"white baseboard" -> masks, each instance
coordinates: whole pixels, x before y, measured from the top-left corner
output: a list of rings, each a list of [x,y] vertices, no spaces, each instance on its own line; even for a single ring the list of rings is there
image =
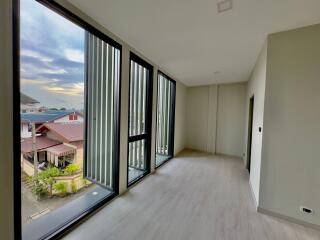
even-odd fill
[[[282,214],[276,213],[275,212],[264,209],[258,206],[257,211],[260,213],[274,217],[282,219],[293,223],[301,225],[306,227],[315,229],[316,230],[320,230],[320,225],[313,224],[308,222],[287,216]]]
[[[255,206],[255,210],[258,211],[258,204],[253,190],[250,179],[249,177],[249,183],[251,195],[254,201]]]

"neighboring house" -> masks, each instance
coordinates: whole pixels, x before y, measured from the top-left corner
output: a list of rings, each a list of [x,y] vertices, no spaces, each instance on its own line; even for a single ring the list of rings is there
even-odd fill
[[[83,156],[84,126],[82,122],[68,122],[64,123],[46,123],[42,125],[36,130],[37,134],[35,145],[37,150],[38,164],[40,170],[46,168],[50,163],[59,168],[65,168],[68,164],[75,163],[81,167],[83,163]],[[34,174],[33,158],[34,154],[32,146],[33,142],[32,138],[22,140],[21,145],[21,165],[24,172],[31,176]]]
[[[40,126],[45,123],[55,123],[76,122],[83,122],[83,117],[81,113],[71,110],[60,111],[58,110],[50,110],[50,111],[34,113],[21,113],[21,138],[30,138],[32,135],[32,130],[31,123],[34,123],[36,128]]]
[[[28,113],[39,112],[40,110],[40,102],[30,97],[23,93],[20,93],[21,111],[21,113]]]

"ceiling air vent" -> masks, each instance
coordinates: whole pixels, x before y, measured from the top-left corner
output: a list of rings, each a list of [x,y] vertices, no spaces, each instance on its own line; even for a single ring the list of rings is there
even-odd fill
[[[217,4],[218,9],[218,13],[221,13],[232,9],[233,3],[232,5],[232,0],[222,0],[224,1],[219,1]]]

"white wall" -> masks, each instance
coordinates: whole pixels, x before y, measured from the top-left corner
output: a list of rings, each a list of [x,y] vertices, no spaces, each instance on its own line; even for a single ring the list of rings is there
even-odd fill
[[[259,201],[260,177],[261,155],[262,144],[263,124],[264,105],[265,93],[266,72],[267,60],[267,43],[265,43],[260,53],[250,78],[248,82],[247,89],[245,118],[244,127],[244,154],[245,152],[244,159],[245,164],[247,164],[247,147],[248,131],[249,101],[252,96],[254,96],[253,123],[252,137],[251,160],[250,182],[257,205]],[[262,132],[259,132],[259,127],[262,127]]]
[[[239,84],[214,85],[188,88],[187,93],[187,147],[193,149],[213,153],[217,153],[241,157],[243,153],[243,125],[244,121],[246,84],[244,82]]]
[[[176,87],[176,101],[175,122],[175,130],[174,137],[175,135],[174,146],[174,154],[176,155],[186,147],[186,126],[187,128],[186,120],[187,114],[186,116],[187,96],[187,87],[182,84],[179,82],[177,82]]]
[[[217,85],[210,85],[208,91],[209,96],[208,97],[208,114],[207,135],[207,146],[206,151],[210,153],[216,153],[217,131],[218,124],[217,121],[218,115],[217,117],[218,111],[218,92],[219,86]]]
[[[13,137],[12,130],[13,132],[12,103],[12,59],[12,23],[11,21],[12,17],[11,13],[12,11],[11,7],[12,1],[8,0],[1,1],[0,14],[0,90],[0,130],[1,134],[0,141],[0,165],[1,163],[0,172],[0,239],[12,240],[14,239],[13,220]]]
[[[268,42],[268,53],[267,76],[265,99],[264,128],[262,153],[260,208],[320,226],[320,159],[319,155],[320,143],[320,24],[312,26],[285,32],[270,35]],[[303,214],[298,210],[301,205],[312,208],[315,212],[311,214]]]
[[[219,85],[218,90],[218,102],[217,126],[216,153],[225,154],[242,157],[243,153],[243,143],[244,127],[245,116],[246,88],[246,84],[241,83],[237,84],[231,84]]]
[[[186,128],[187,134],[187,147],[193,149],[203,151],[207,151],[207,137],[208,115],[208,100],[209,94],[208,87],[206,86],[204,87],[192,87],[187,89],[187,130]]]

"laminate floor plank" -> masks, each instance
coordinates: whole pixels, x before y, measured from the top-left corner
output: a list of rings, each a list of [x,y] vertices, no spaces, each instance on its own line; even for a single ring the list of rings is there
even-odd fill
[[[249,174],[244,168],[241,159],[223,156],[218,156],[192,151],[185,151],[161,167],[153,174],[147,177],[123,195],[113,201],[66,236],[64,240],[175,240],[288,240],[320,240],[320,232],[309,228],[256,212],[249,185]]]

